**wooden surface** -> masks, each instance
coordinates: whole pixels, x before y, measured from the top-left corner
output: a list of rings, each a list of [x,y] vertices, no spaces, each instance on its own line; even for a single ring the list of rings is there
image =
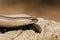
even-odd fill
[[[33,3],[33,2],[28,3],[30,2],[26,3],[16,4],[11,3],[13,4],[8,3],[10,4],[4,3],[1,4],[0,2],[0,15],[7,14],[19,14],[23,13],[26,14],[37,17],[41,17],[46,19],[57,20],[55,21],[60,21],[60,6],[58,5],[53,6],[51,5],[41,4],[37,4],[37,2]]]

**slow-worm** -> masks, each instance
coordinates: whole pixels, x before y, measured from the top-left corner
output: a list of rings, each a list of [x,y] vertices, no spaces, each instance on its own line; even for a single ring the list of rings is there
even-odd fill
[[[24,14],[23,17],[20,16],[20,17],[18,16],[18,17],[11,17],[11,16],[0,15],[0,29],[4,31],[4,29],[6,29],[5,32],[7,29],[10,29],[13,30],[14,29],[15,30],[16,28],[20,28],[21,29],[22,28],[23,30],[26,30],[26,29],[32,29],[38,32],[40,32],[41,30],[39,30],[40,27],[37,26],[33,26],[38,20],[35,18],[34,17],[30,17],[30,16],[28,17],[28,16],[26,16],[24,17]],[[25,26],[25,27],[22,27],[22,26]],[[28,26],[28,25],[30,25]],[[32,24],[32,25],[31,24]],[[26,25],[27,25],[27,26]],[[30,26],[31,25],[31,26]],[[15,28],[15,29],[14,28]]]

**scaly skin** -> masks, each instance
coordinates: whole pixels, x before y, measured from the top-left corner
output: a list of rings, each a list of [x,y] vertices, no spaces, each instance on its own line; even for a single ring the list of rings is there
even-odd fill
[[[32,24],[37,22],[37,19],[32,17],[10,17],[4,16],[0,16],[0,26],[5,27],[10,27],[17,26],[21,26],[25,25]]]
[[[35,24],[38,20],[35,18],[28,16],[13,16],[9,15],[11,16],[4,15],[2,16],[0,16],[0,32],[3,33],[7,32],[7,31],[20,30],[20,29],[23,30],[30,30],[31,29],[38,33],[42,32],[41,31],[41,28],[37,25]]]

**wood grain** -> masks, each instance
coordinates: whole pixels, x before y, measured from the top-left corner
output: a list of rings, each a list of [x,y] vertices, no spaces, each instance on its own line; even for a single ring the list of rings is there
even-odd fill
[[[19,0],[18,1],[16,0],[7,0],[3,1],[5,0],[0,0],[0,15],[7,14],[19,14],[23,13],[26,14],[37,17],[41,17],[47,19],[55,20],[56,21],[60,21],[60,8],[59,3],[60,5],[59,0],[55,1],[57,0],[54,1],[54,0],[51,1],[47,0],[42,0],[38,1],[40,0],[34,0],[36,1],[32,0],[33,1],[29,0],[30,1],[26,0],[27,1],[21,0],[23,1]],[[51,2],[52,2],[52,3],[51,4]]]

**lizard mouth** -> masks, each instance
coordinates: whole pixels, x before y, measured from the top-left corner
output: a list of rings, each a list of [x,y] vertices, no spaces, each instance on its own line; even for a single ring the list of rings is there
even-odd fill
[[[21,26],[15,27],[8,27],[10,28],[4,27],[0,27],[0,32],[3,33],[16,30],[24,30],[22,31],[27,30],[32,30],[38,33],[42,32],[41,31],[41,28],[36,24],[30,24],[28,25]]]

